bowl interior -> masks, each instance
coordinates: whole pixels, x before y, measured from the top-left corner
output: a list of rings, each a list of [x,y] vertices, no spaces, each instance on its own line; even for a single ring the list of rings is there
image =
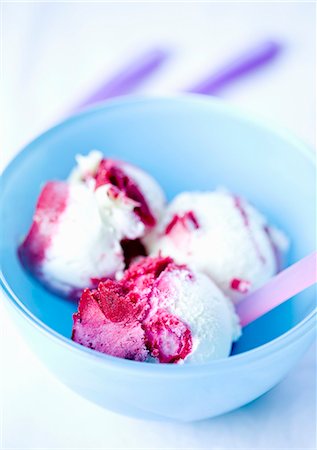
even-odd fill
[[[59,333],[67,337],[71,336],[72,314],[76,309],[76,304],[53,295],[46,291],[23,270],[17,257],[17,247],[30,225],[36,200],[43,184],[49,179],[65,179],[74,164],[74,158],[77,153],[87,154],[91,149],[100,149],[108,156],[124,159],[140,166],[151,173],[160,182],[170,199],[181,190],[206,190],[224,186],[248,199],[276,225],[285,231],[292,241],[287,263],[294,262],[314,250],[315,223],[314,204],[315,171],[313,161],[297,142],[278,134],[232,111],[218,102],[194,96],[181,98],[159,99],[125,99],[109,103],[75,117],[52,129],[30,144],[11,164],[4,173],[1,204],[2,210],[2,225],[1,256],[4,279],[19,299],[36,317]],[[288,330],[304,318],[313,308],[313,293],[310,289],[245,328],[242,338],[234,347],[233,353],[240,353],[268,342]]]

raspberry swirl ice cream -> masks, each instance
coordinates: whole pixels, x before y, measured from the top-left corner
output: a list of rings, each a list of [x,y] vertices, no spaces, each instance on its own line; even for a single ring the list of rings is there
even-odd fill
[[[111,230],[106,230],[101,220],[93,192],[81,185],[70,185],[65,182],[49,182],[44,186],[37,203],[32,225],[26,237],[19,248],[20,259],[25,267],[52,291],[65,296],[78,296],[85,287],[95,287],[102,278],[113,277],[124,270],[124,262],[123,251]]]
[[[74,322],[72,339],[80,344],[110,355],[140,361],[167,363],[184,363],[204,362],[228,356],[231,349],[232,342],[238,338],[241,332],[237,317],[230,302],[207,276],[192,271],[183,265],[178,265],[170,258],[145,258],[128,269],[120,281],[109,280],[100,283],[97,290],[85,290],[79,303],[78,311],[74,316]]]
[[[287,240],[281,232],[269,225],[264,217],[253,207],[243,199],[224,190],[218,190],[211,192],[189,192],[178,195],[167,208],[161,221],[155,229],[146,239],[146,247],[150,254],[154,255],[159,254],[172,256],[176,262],[188,264],[196,270],[200,271],[210,276],[229,298],[235,301],[239,301],[243,295],[261,286],[280,269],[280,259],[281,255],[288,245]]]
[[[140,361],[163,363],[202,363],[229,356],[232,344],[241,335],[241,328],[232,301],[237,302],[247,293],[259,287],[280,269],[280,258],[288,243],[284,235],[270,225],[259,212],[242,198],[224,190],[185,193],[179,194],[166,208],[163,192],[154,179],[140,169],[127,163],[106,158],[97,150],[85,156],[78,156],[76,166],[66,181],[50,181],[44,186],[37,203],[32,225],[18,250],[21,263],[51,291],[66,297],[79,298],[78,310],[73,317],[72,339],[82,345],[113,356]]]
[[[40,195],[30,230],[19,248],[19,257],[25,267],[49,289],[61,295],[69,297],[78,297],[84,288],[95,288],[101,280],[109,278],[120,278],[125,268],[135,257],[146,254],[141,240],[156,224],[161,214],[165,202],[163,193],[155,180],[140,169],[125,163],[103,158],[101,152],[92,152],[87,156],[79,156],[77,165],[67,182],[54,181],[46,183]]]
[[[118,240],[127,239],[131,240],[141,238],[156,225],[162,214],[163,209],[165,205],[165,197],[160,187],[152,177],[140,169],[130,164],[120,161],[104,158],[101,152],[93,151],[86,156],[77,156],[77,166],[72,172],[69,178],[69,183],[82,183],[94,190],[101,216],[106,227],[112,228],[115,232]]]

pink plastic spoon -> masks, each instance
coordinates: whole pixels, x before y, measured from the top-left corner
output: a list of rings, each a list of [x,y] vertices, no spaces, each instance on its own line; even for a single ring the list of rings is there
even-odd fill
[[[236,310],[240,318],[241,325],[245,326],[252,322],[286,301],[295,295],[303,291],[317,282],[316,260],[317,252],[314,252],[284,270],[271,279],[265,285],[246,297],[237,305]]]

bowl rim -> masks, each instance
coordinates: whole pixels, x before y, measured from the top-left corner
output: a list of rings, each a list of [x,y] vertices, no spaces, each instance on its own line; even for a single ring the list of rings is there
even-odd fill
[[[270,356],[301,337],[308,334],[316,327],[316,308],[312,311],[297,324],[286,332],[266,343],[254,348],[238,354],[205,363],[189,364],[143,364],[139,362],[120,358],[101,353],[83,346],[62,335],[44,323],[23,304],[14,293],[6,281],[1,268],[0,275],[0,284],[8,303],[18,312],[33,326],[48,337],[69,350],[73,350],[83,357],[87,357],[102,364],[107,364],[113,368],[128,370],[146,375],[175,376],[199,375],[213,371],[220,371],[228,369],[232,370],[256,360],[260,357]],[[1,176],[1,183],[3,187],[11,173],[20,162],[30,154],[37,145],[47,138],[78,120],[99,112],[143,103],[184,102],[189,104],[196,103],[207,105],[235,119],[261,129],[293,145],[311,164],[316,165],[314,152],[299,139],[294,136],[287,130],[276,126],[270,121],[251,117],[244,111],[221,100],[205,96],[201,94],[193,94],[177,94],[166,96],[140,96],[128,95],[99,103],[72,116],[62,121],[41,134],[22,149],[9,163],[5,168]]]

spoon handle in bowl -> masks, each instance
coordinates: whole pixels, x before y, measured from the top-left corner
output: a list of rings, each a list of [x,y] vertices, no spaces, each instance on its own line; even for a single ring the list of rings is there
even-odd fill
[[[284,270],[271,279],[268,283],[254,292],[247,296],[237,305],[236,310],[242,326],[246,326],[273,309],[317,282],[316,261],[317,252],[314,252]]]

